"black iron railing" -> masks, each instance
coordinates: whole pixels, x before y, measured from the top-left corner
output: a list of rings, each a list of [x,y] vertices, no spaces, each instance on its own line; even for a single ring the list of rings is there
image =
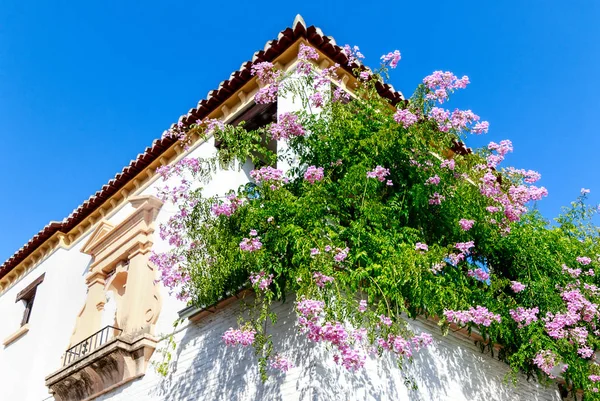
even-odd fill
[[[107,326],[67,350],[64,357],[63,366],[65,366],[90,353],[97,349],[111,340],[117,335],[121,334],[122,330],[111,326]]]

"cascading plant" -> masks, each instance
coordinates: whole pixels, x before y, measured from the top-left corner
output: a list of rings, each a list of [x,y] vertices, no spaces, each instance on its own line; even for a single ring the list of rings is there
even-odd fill
[[[211,120],[199,121],[190,127],[177,126],[168,133],[185,141],[193,135],[214,135],[222,144],[214,160],[186,159],[160,171],[166,178],[185,177],[181,183],[161,191],[162,198],[176,203],[179,212],[161,227],[161,237],[172,245],[170,252],[152,255],[165,287],[194,305],[208,305],[250,286],[255,293],[238,325],[222,334],[227,346],[254,346],[263,378],[272,370],[286,371],[293,367],[293,353],[275,354],[270,329],[278,320],[271,304],[290,298],[295,304],[298,331],[310,341],[330,345],[335,362],[352,371],[363,368],[367,358],[393,353],[400,363],[433,342],[431,335],[411,333],[404,318],[437,317],[442,330],[464,327],[477,330],[487,343],[501,345],[500,358],[510,365],[514,374],[521,372],[548,380],[560,375],[572,391],[582,390],[590,400],[597,396],[600,369],[594,356],[599,344],[598,279],[594,272],[600,262],[599,229],[590,221],[598,210],[586,204],[587,190],[551,225],[531,206],[548,194],[545,188],[536,186],[540,173],[501,165],[514,146],[507,139],[480,149],[467,149],[468,136],[487,133],[490,125],[470,110],[444,109],[452,94],[468,86],[469,78],[438,70],[425,78],[410,100],[393,105],[377,93],[377,86],[400,61],[398,50],[383,56],[381,69],[373,71],[361,65],[359,48],[344,47],[358,84],[351,94],[341,88],[338,64],[319,71],[313,62],[320,57],[314,49],[301,44],[296,72],[286,75],[265,61],[252,67],[262,86],[255,98],[256,103],[274,102],[282,93],[300,97],[305,111],[282,114],[271,126],[252,131]],[[249,161],[253,162],[252,182],[221,197],[202,197],[201,185],[211,179],[218,165],[229,167]],[[276,154],[266,146],[269,138],[287,142],[287,153]],[[286,172],[276,168],[276,162],[293,154],[299,162]]]

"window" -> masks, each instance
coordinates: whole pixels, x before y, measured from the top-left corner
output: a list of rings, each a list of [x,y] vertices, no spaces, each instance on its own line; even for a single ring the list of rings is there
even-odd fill
[[[32,308],[34,303],[37,287],[42,283],[44,279],[45,273],[35,280],[23,290],[17,294],[16,302],[22,301],[24,303],[25,307],[21,324],[23,326],[28,323],[31,315]]]

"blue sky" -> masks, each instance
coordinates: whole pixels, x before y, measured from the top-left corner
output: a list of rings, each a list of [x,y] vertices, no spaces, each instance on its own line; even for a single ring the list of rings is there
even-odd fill
[[[538,205],[545,216],[552,217],[578,194],[581,187],[591,188],[591,201],[600,201],[598,170],[600,139],[597,130],[600,101],[600,4],[596,1],[528,1],[380,2],[290,2],[118,1],[84,2],[4,0],[0,8],[0,141],[4,153],[0,160],[0,260],[5,260],[51,220],[61,220],[98,189],[199,100],[292,22],[295,15],[301,13],[309,25],[315,24],[342,44],[360,45],[368,64],[377,65],[379,55],[398,48],[404,57],[392,76],[394,86],[408,96],[425,75],[439,69],[470,76],[472,84],[453,99],[448,107],[470,108],[491,123],[491,132],[471,145],[511,138],[516,151],[505,162],[516,167],[539,170],[550,195]]]

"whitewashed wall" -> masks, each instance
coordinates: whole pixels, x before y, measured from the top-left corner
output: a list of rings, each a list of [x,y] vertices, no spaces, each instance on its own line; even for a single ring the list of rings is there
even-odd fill
[[[152,371],[142,378],[98,399],[99,401],[220,400],[226,401],[265,400],[301,400],[305,401],[338,400],[408,400],[513,401],[560,400],[555,387],[547,388],[521,378],[516,386],[502,382],[508,370],[507,365],[479,351],[472,341],[454,336],[443,337],[437,327],[421,322],[410,322],[415,332],[430,332],[436,340],[433,346],[416,354],[413,362],[400,371],[391,357],[383,360],[369,359],[363,372],[350,373],[332,361],[333,354],[321,344],[316,345],[308,341],[296,330],[292,299],[284,304],[276,304],[274,308],[280,320],[272,332],[277,351],[291,357],[296,367],[285,374],[274,372],[266,383],[261,382],[252,348],[226,347],[219,337],[230,327],[236,327],[238,305],[232,305],[184,329],[176,335],[177,348],[168,375],[164,378]],[[404,376],[412,377],[417,386],[416,390],[408,389],[404,383]],[[152,359],[159,361],[161,356],[156,353]]]
[[[398,370],[392,360],[368,361],[366,370],[352,375],[334,364],[328,351],[305,341],[296,331],[291,303],[276,306],[281,318],[273,334],[281,352],[292,357],[296,367],[286,374],[275,375],[266,383],[260,382],[252,349],[234,349],[225,347],[220,338],[223,332],[236,324],[237,305],[233,305],[196,324],[181,327],[176,335],[177,347],[174,361],[166,378],[158,375],[151,366],[146,375],[99,398],[103,401],[138,400],[283,400],[560,400],[554,388],[544,388],[522,379],[516,387],[502,382],[508,370],[506,365],[480,352],[471,342],[455,337],[441,337],[437,328],[414,322],[414,330],[431,332],[436,339],[435,346],[418,354],[414,362],[403,371]],[[24,308],[15,301],[17,293],[45,272],[45,279],[38,289],[30,320],[30,332],[6,347],[0,346],[0,401],[39,401],[50,399],[43,379],[60,367],[60,358],[68,345],[77,315],[85,300],[86,290],[84,280],[91,258],[79,251],[88,238],[89,233],[69,250],[59,249],[25,277],[0,296],[0,341],[18,330]],[[248,182],[251,165],[246,163],[240,170],[222,171],[205,189],[205,196],[221,195]],[[172,332],[177,312],[186,306],[163,290],[163,306],[156,328],[156,335],[166,335]],[[189,157],[209,157],[215,154],[214,141],[210,140],[195,148]],[[301,106],[291,98],[279,98],[278,113],[297,110]],[[133,207],[126,205],[107,219],[113,224],[118,224],[132,212]],[[161,210],[156,223],[166,222],[176,209],[167,203]],[[155,195],[162,181],[157,180],[139,193]],[[410,375],[418,386],[418,390],[408,390],[404,383],[403,375]],[[156,236],[155,251],[164,251],[168,246]],[[161,353],[155,352],[152,361],[161,362]],[[286,162],[278,166],[286,168]]]

